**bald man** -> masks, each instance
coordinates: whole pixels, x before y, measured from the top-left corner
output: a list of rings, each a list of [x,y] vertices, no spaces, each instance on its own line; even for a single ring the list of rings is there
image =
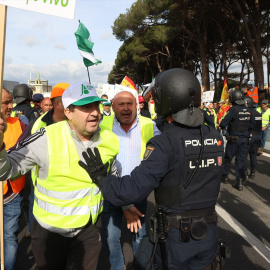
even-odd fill
[[[47,112],[53,108],[52,102],[50,98],[49,97],[45,97],[42,101],[41,104],[42,114],[46,113]]]
[[[141,163],[146,149],[146,144],[150,138],[161,133],[159,132],[154,122],[150,119],[137,114],[137,103],[135,98],[130,92],[122,91],[115,96],[113,100],[112,107],[115,115],[104,117],[101,126],[110,130],[118,136],[120,140],[120,151],[116,159],[116,165],[120,175],[129,175],[133,169]],[[121,228],[123,212],[127,220],[127,224],[131,231],[135,231],[136,233],[137,228],[132,228],[132,218],[134,221],[134,217],[130,216],[130,212],[124,210],[131,206],[123,207],[116,207],[108,201],[104,201],[104,206],[102,216],[102,218],[105,242],[109,250],[109,258],[113,270],[124,270],[124,261],[120,242],[121,232]],[[138,233],[132,235],[133,243],[133,253],[135,254],[140,241],[146,235],[144,215],[141,215],[146,213],[147,203],[147,197],[145,200],[138,204],[134,204],[131,209],[133,209],[135,215],[141,216],[140,222],[138,222]]]

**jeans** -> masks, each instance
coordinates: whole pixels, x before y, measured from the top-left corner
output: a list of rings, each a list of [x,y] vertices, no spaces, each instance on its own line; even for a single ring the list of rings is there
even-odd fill
[[[4,205],[4,250],[5,266],[5,270],[10,270],[14,269],[14,266],[16,261],[18,245],[18,239],[17,235],[19,228],[19,218],[21,213],[23,196],[21,191],[13,200]]]
[[[113,270],[124,270],[124,260],[122,252],[120,239],[121,235],[121,230],[123,211],[121,207],[117,207],[112,204],[108,201],[105,200],[102,215],[102,223],[103,227],[104,239],[105,243],[108,248],[109,252],[109,259]],[[141,239],[146,236],[145,218],[141,218],[142,229],[138,230],[138,234],[132,233],[133,245],[133,254],[135,255]],[[146,214],[147,203],[147,199],[139,204],[133,205],[139,209],[143,214]]]
[[[34,189],[35,188],[31,187],[31,192],[29,196],[29,222],[28,226],[29,228],[29,232],[32,233],[32,227],[34,216],[33,217],[33,212],[34,196]]]
[[[230,165],[233,158],[235,155],[235,174],[236,178],[240,178],[243,179],[244,175],[244,167],[246,163],[247,156],[248,138],[239,137],[237,141],[238,142],[233,143],[231,142],[227,142],[223,166],[223,175],[228,175],[230,171]]]
[[[261,143],[260,147],[263,148],[265,147],[265,143],[267,138],[268,128],[266,130],[262,131],[261,138]]]

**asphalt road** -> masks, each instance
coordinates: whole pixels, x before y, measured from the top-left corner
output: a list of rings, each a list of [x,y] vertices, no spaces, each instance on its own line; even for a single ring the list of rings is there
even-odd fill
[[[270,270],[270,212],[269,208],[270,198],[270,155],[264,154],[258,157],[258,165],[255,179],[250,181],[244,186],[244,190],[240,192],[232,187],[234,180],[234,167],[232,166],[228,184],[222,184],[218,201],[217,210],[219,217],[218,227],[220,238],[225,240],[231,249],[231,258],[226,260],[225,269],[230,270]],[[25,233],[27,229],[26,221],[27,213],[27,200],[22,214],[20,220],[19,245],[18,256],[15,270],[35,270],[35,264],[31,249],[31,243],[30,239],[25,237]],[[126,268],[128,270],[132,269],[131,264],[133,259],[130,234],[126,228],[123,221],[123,229],[122,242],[124,253]],[[110,268],[107,251],[103,248],[100,255],[98,270],[109,270]],[[153,193],[148,197],[148,215],[153,210],[154,204]]]

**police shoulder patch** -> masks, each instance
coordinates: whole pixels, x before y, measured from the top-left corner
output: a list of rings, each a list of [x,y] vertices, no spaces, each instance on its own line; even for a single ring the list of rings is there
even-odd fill
[[[143,160],[144,160],[148,159],[154,150],[156,148],[148,146],[146,149],[145,153],[144,154]]]

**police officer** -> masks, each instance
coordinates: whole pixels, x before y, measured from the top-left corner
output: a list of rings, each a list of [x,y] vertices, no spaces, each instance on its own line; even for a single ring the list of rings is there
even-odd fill
[[[251,110],[255,117],[255,121],[256,123],[255,127],[251,130],[250,134],[250,138],[248,146],[248,150],[247,154],[249,154],[250,160],[250,173],[249,177],[250,179],[254,179],[255,178],[255,174],[257,163],[257,152],[259,148],[261,142],[262,124],[262,115],[257,111]],[[250,108],[251,109],[255,107],[254,104],[253,100],[251,97],[246,96],[244,99],[246,106]],[[246,159],[244,171],[245,171],[245,180],[248,180],[248,160]]]
[[[227,140],[224,163],[222,177],[223,182],[226,183],[228,182],[228,175],[230,171],[230,165],[233,158],[235,155],[235,167],[236,183],[232,186],[240,191],[244,190],[243,189],[242,182],[245,175],[244,172],[244,163],[246,162],[249,133],[250,130],[255,127],[255,119],[253,114],[251,114],[251,110],[245,106],[244,96],[241,90],[234,90],[229,96],[229,101],[232,103],[233,107],[231,107],[227,114],[220,124],[220,128],[224,129],[228,126],[227,130],[228,132],[226,136]]]
[[[152,94],[155,104],[155,111],[160,116],[166,117],[169,124],[162,134],[153,138],[148,141],[143,162],[128,175],[120,178],[110,176],[103,178],[106,174],[106,167],[96,155],[84,155],[85,162],[79,162],[88,172],[102,190],[105,199],[110,201],[115,205],[119,206],[141,201],[155,189],[155,198],[158,208],[157,214],[159,227],[158,232],[159,246],[156,251],[156,259],[157,269],[208,269],[217,255],[218,241],[215,207],[220,188],[224,148],[222,138],[218,131],[211,127],[204,125],[203,115],[199,109],[201,98],[201,89],[199,81],[191,72],[180,68],[175,68],[158,74],[155,80],[143,95],[146,100]],[[145,269],[146,265],[140,265],[137,269]]]
[[[26,84],[20,84],[16,86],[15,85],[13,92],[13,96],[14,100],[17,105],[13,108],[13,112],[12,116],[15,116],[23,114],[24,115],[28,118],[29,122],[30,122],[35,119],[36,119],[35,110],[30,105],[30,101],[32,100],[33,92]]]

